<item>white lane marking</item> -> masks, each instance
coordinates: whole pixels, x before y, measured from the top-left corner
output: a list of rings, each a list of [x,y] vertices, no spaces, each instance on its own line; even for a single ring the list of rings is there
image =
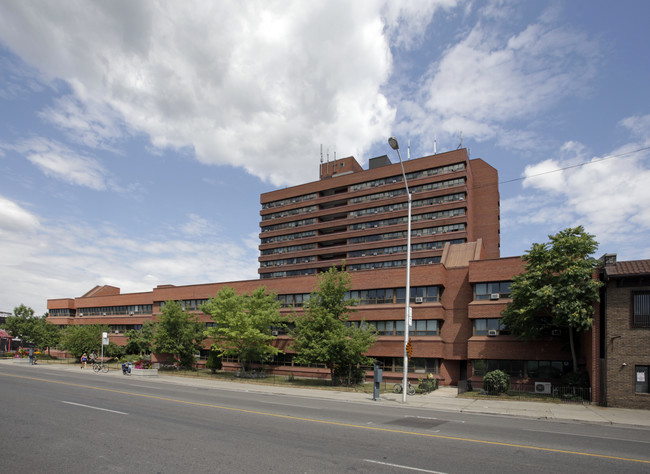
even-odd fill
[[[427,473],[434,474],[446,474],[439,471],[428,470],[409,466],[400,465],[389,463],[373,460],[367,459],[362,460],[365,462],[371,463],[397,468],[414,471]]]
[[[110,412],[112,413],[124,415],[128,415],[128,413],[97,407],[66,401],[60,401],[63,403],[92,409]]]

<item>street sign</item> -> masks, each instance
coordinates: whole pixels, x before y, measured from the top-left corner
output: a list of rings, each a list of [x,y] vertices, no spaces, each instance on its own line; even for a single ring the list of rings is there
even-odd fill
[[[102,335],[102,345],[109,345],[109,341],[108,334],[107,332],[103,332]]]

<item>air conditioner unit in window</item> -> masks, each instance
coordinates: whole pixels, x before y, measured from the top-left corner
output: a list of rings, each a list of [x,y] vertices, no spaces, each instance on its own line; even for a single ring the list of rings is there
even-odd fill
[[[272,331],[272,336],[278,336],[279,332],[277,331]]]
[[[497,336],[498,335],[498,331],[493,329],[489,330],[488,329],[487,335],[491,337]]]
[[[491,293],[490,296],[490,300],[498,300],[500,295],[498,294],[500,293]]]
[[[551,332],[552,336],[560,336],[561,334],[561,330],[557,329],[553,329]]]
[[[422,303],[423,301],[423,297],[415,297],[415,303]]]
[[[132,311],[128,314],[133,315],[134,315],[134,312]]]
[[[114,332],[115,334],[119,334],[119,330],[115,330]]]
[[[535,382],[535,393],[542,394],[550,394],[551,392],[551,383],[547,382]]]

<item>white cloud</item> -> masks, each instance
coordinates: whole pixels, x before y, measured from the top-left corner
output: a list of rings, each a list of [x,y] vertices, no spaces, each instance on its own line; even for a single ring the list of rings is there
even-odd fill
[[[88,146],[106,147],[125,134],[146,133],[155,147],[190,148],[201,162],[237,166],[275,185],[295,183],[315,179],[321,143],[337,149],[340,155],[362,157],[373,143],[388,136],[396,111],[380,91],[393,70],[388,38],[407,48],[420,41],[436,9],[454,7],[455,0],[404,2],[306,2],[297,0],[290,2],[94,2],[36,3],[17,1],[0,4],[0,39],[29,64],[37,66],[47,78],[64,81],[72,92],[42,112],[42,117],[64,129]]]
[[[81,154],[58,142],[42,138],[32,138],[10,148],[22,154],[45,174],[56,178],[62,181],[96,190],[104,190],[108,188],[107,172],[98,160]]]
[[[247,242],[239,243],[228,242],[216,235],[202,242],[193,241],[191,236],[186,236],[182,229],[149,239],[125,237],[110,227],[98,228],[83,222],[67,221],[63,224],[39,225],[39,217],[26,211],[8,199],[0,198],[0,246],[3,250],[3,257],[0,263],[0,300],[8,307],[0,309],[8,311],[22,303],[35,309],[37,314],[45,313],[47,298],[63,298],[80,296],[97,284],[108,284],[120,287],[123,293],[149,291],[159,284],[173,284],[177,285],[257,279],[256,249],[248,248]]]
[[[640,143],[631,143],[603,157],[589,157],[583,144],[568,141],[558,152],[559,159],[548,159],[526,168],[523,186],[531,192],[526,196],[520,196],[513,200],[517,203],[510,210],[518,224],[527,222],[541,224],[553,229],[559,221],[571,226],[581,224],[601,242],[601,248],[608,247],[614,250],[622,246],[624,251],[633,258],[641,258],[648,249],[647,236],[650,229],[650,212],[647,205],[650,200],[650,168],[646,165],[650,152]],[[632,117],[621,122],[634,125],[633,130],[638,136],[650,136],[650,122],[638,117]]]
[[[31,233],[37,230],[40,226],[39,219],[33,214],[25,209],[15,202],[4,197],[0,196],[0,235],[9,234],[14,234]],[[8,249],[4,248],[2,253],[6,253]]]
[[[499,10],[505,15],[484,15],[461,40],[449,46],[440,60],[431,67],[410,107],[417,108],[423,102],[423,111],[416,117],[409,117],[413,123],[419,122],[421,132],[434,130],[440,135],[458,135],[459,130],[478,141],[497,139],[505,148],[520,148],[524,143],[501,139],[501,135],[510,134],[558,104],[565,98],[585,94],[589,89],[589,82],[595,75],[599,54],[595,42],[576,29],[558,25],[559,20],[547,10],[537,21],[518,31],[511,31],[508,22],[510,16],[516,14],[509,2],[499,2],[497,7],[491,3],[491,12]]]

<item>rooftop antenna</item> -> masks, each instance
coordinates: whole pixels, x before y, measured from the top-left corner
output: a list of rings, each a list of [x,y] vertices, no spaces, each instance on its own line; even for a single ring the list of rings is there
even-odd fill
[[[410,160],[410,138],[407,142],[407,160]]]
[[[329,170],[329,146],[326,150],[327,168],[326,173],[328,177],[330,173]]]
[[[462,148],[463,143],[462,134],[462,129],[460,132],[460,142],[457,148],[458,149]]]
[[[434,155],[437,154],[437,138],[434,134],[434,149],[433,151]]]
[[[323,145],[321,142],[320,149],[320,166],[321,164],[319,171],[319,178],[322,178],[323,173],[322,173],[323,155]]]

